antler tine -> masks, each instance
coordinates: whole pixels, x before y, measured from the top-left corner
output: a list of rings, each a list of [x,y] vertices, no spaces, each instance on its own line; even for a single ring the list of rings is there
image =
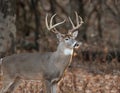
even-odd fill
[[[69,16],[69,20],[73,28],[75,28],[75,25],[73,23],[71,18]]]
[[[79,17],[78,14],[75,10],[76,19],[77,25],[84,23],[80,15]],[[80,18],[80,22],[79,24],[79,20]]]
[[[48,23],[48,19],[47,21],[48,17],[48,14],[46,14],[45,21],[46,26],[49,31],[50,29]]]
[[[79,19],[78,14],[75,10],[76,20],[78,26],[79,24]]]
[[[80,27],[82,25],[83,21],[81,17],[77,15],[79,14],[76,12],[75,11],[76,19],[76,26],[74,25],[70,17],[69,16],[69,20],[72,25],[73,29],[71,29],[69,33],[73,32],[74,31]]]
[[[51,29],[54,28],[59,25],[64,23],[66,20],[64,20],[52,26]]]
[[[49,31],[51,30],[51,31],[55,33],[59,33],[55,27],[59,25],[64,23],[66,20],[64,20],[60,22],[53,25],[53,20],[56,15],[56,14],[53,15],[50,20],[50,24],[48,26],[48,15],[47,13],[45,20],[46,26]]]
[[[50,21],[50,27],[52,27],[53,19],[56,15],[55,13],[51,18]]]
[[[82,18],[81,17],[80,15],[79,17],[81,25],[83,23],[84,23]]]

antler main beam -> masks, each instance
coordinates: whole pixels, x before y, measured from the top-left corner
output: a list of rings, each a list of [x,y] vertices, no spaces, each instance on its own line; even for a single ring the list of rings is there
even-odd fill
[[[68,31],[70,32],[68,33],[71,33],[78,29],[84,22],[83,21],[81,17],[79,16],[78,16],[77,12],[75,12],[76,18],[76,27],[75,25],[72,21],[72,20],[69,16],[69,20],[72,26],[72,29]]]
[[[60,22],[53,25],[53,19],[55,18],[56,14],[53,15],[50,20],[50,25],[48,22],[48,15],[47,13],[45,20],[46,26],[49,31],[53,31],[55,33],[60,33],[56,30],[55,26],[56,27],[59,25],[63,24],[66,20],[64,20]],[[48,26],[48,24],[49,24],[49,25]]]
[[[58,23],[54,24],[53,23],[53,19],[55,18],[56,14],[55,14],[50,18],[50,22],[48,22],[48,15],[47,13],[45,20],[46,26],[48,30],[53,32],[57,34],[59,33],[60,34],[59,30],[58,32],[56,28],[58,25],[64,24],[63,23],[67,20],[64,20]],[[70,17],[69,16],[69,20],[72,26],[72,28],[73,29],[69,30],[68,34],[71,34],[72,33],[81,27],[82,24],[84,23],[82,19],[78,14],[79,13],[75,12],[76,20],[76,25],[75,25]]]

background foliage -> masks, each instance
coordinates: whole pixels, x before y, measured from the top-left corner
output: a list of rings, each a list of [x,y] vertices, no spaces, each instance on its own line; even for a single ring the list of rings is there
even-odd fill
[[[8,56],[15,53],[32,52],[40,52],[42,53],[48,51],[55,51],[58,43],[57,39],[54,33],[49,32],[46,28],[45,23],[45,17],[47,13],[51,16],[56,13],[58,17],[53,22],[58,22],[64,19],[68,19],[66,23],[57,28],[61,33],[65,33],[72,28],[68,20],[69,15],[74,21],[75,18],[74,11],[77,11],[79,15],[84,19],[84,23],[79,30],[79,34],[77,39],[83,43],[79,50],[75,51],[74,56],[73,62],[69,69],[67,73],[60,84],[60,90],[65,93],[81,93],[79,92],[86,93],[120,93],[120,85],[117,83],[120,82],[120,76],[119,78],[120,72],[120,17],[119,19],[120,11],[120,0],[0,0],[0,57]],[[29,91],[36,93],[40,91],[42,92],[41,83],[29,83],[25,82],[25,84],[20,86],[16,93],[22,92],[25,93]],[[21,90],[22,87],[26,87],[25,89]]]

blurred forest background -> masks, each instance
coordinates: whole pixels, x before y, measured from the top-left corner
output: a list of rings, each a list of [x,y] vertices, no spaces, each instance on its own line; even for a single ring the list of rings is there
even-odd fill
[[[75,51],[74,58],[73,60],[75,61],[71,66],[73,69],[78,67],[79,68],[90,69],[87,71],[94,73],[106,73],[111,74],[112,72],[112,77],[111,75],[107,77],[105,76],[107,79],[112,78],[113,74],[114,73],[118,75],[117,80],[115,76],[115,78],[116,82],[120,81],[120,76],[119,78],[120,72],[120,16],[120,0],[0,0],[0,57],[2,57],[17,53],[30,52],[38,52],[38,51],[42,53],[48,51],[55,51],[58,43],[55,35],[47,30],[45,24],[45,18],[46,14],[52,15],[56,13],[58,17],[53,21],[55,22],[59,22],[60,20],[67,19],[69,15],[72,19],[75,19],[74,11],[77,11],[79,15],[83,18],[84,23],[79,30],[79,34],[77,38],[77,39],[83,43],[79,50]],[[88,79],[83,82],[83,86],[81,91],[83,90],[84,92],[80,92],[82,93],[120,93],[120,85],[116,84],[117,88],[115,87],[116,92],[96,92],[97,90],[94,92],[85,92],[85,90],[85,89],[90,82],[89,83],[85,83],[89,81]],[[71,27],[70,23],[67,20],[67,23],[58,28],[61,33],[66,33]],[[105,77],[103,76],[98,76],[94,78],[95,80],[99,77],[103,79]],[[78,75],[77,71],[76,70],[76,74],[72,75],[74,76]],[[77,89],[75,86],[73,90],[76,91]],[[74,93],[69,91],[64,93]],[[88,77],[89,75],[86,71],[87,74],[84,74]],[[84,72],[85,71],[82,71],[82,77]],[[91,77],[94,76],[90,74],[90,78]],[[77,84],[78,83],[74,83],[73,85]],[[113,81],[109,81],[107,82],[111,82]],[[112,82],[111,85],[113,85]],[[63,90],[65,89],[60,89]]]
[[[74,13],[74,11],[77,11],[79,15],[83,18],[84,22],[84,23],[79,30],[79,35],[77,39],[83,42],[83,46],[79,49],[79,54],[81,51],[88,52],[88,57],[90,52],[99,52],[99,54],[103,53],[104,54],[108,54],[109,59],[115,57],[120,61],[120,55],[119,51],[120,47],[120,17],[119,19],[120,11],[120,1],[118,0],[8,0],[0,0],[0,57],[1,57],[15,53],[23,52],[27,51],[28,52],[33,52],[38,51],[42,52],[49,51],[55,51],[56,49],[57,43],[56,36],[52,33],[48,31],[47,30],[45,24],[45,18],[46,14],[52,15],[56,13],[57,13],[58,17],[53,21],[59,21],[65,19],[69,16],[73,19],[75,18]],[[66,24],[58,28],[61,33],[66,33],[71,27],[71,26],[68,21]]]

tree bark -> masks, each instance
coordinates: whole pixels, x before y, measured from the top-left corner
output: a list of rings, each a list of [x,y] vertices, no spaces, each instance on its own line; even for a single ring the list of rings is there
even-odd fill
[[[15,0],[0,0],[0,57],[2,57],[6,55],[8,55],[14,53],[15,49],[15,45],[16,29],[15,23],[16,17],[15,12],[17,11],[15,9],[16,5]]]

